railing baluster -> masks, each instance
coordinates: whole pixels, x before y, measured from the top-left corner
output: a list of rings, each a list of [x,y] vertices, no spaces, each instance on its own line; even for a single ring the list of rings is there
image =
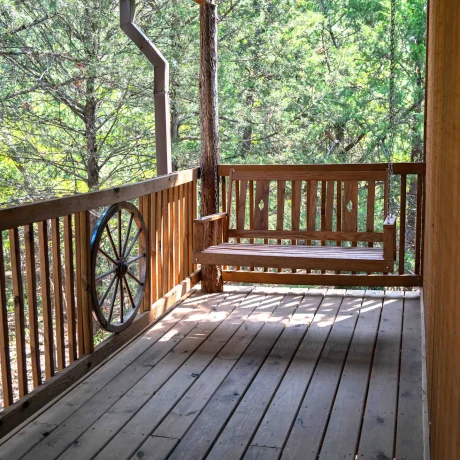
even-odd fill
[[[93,338],[92,317],[91,307],[90,276],[91,271],[90,268],[90,214],[88,210],[83,212],[79,213],[80,225],[80,243],[81,247],[80,256],[81,260],[80,264],[81,270],[81,293],[80,291],[82,310],[82,319],[84,350],[84,354],[92,353],[94,348]]]
[[[45,365],[45,372],[46,380],[53,376],[55,371],[54,348],[53,325],[51,307],[50,274],[49,265],[48,242],[48,221],[43,221],[38,224],[39,247],[40,269],[40,279],[43,317],[44,331]]]
[[[34,235],[33,224],[27,224],[24,228],[25,258],[26,266],[27,295],[29,322],[29,334],[31,357],[32,377],[33,387],[35,388],[42,384],[41,374],[40,353],[38,332],[37,301],[37,283],[36,278],[35,255]]]
[[[417,188],[416,211],[416,236],[415,240],[416,244],[415,251],[415,274],[420,274],[421,270],[421,245],[422,239],[421,235],[422,229],[422,217],[423,205],[422,201],[423,191],[423,177],[420,173],[417,176]]]
[[[12,274],[15,327],[16,354],[18,377],[18,384],[19,396],[21,397],[28,393],[26,356],[25,347],[25,329],[24,306],[24,297],[21,267],[21,257],[19,235],[18,228],[9,230],[10,251]]]
[[[65,268],[65,287],[66,303],[67,325],[67,332],[69,356],[69,362],[71,363],[77,359],[75,321],[75,300],[74,279],[73,248],[72,225],[72,215],[64,216],[64,246]]]
[[[401,174],[401,179],[400,212],[400,229],[399,236],[400,234],[399,251],[399,274],[404,274],[405,270],[405,247],[406,225],[406,198],[407,178],[406,174]]]
[[[11,364],[9,344],[8,319],[7,301],[6,294],[6,285],[4,259],[3,238],[1,230],[0,232],[0,352],[1,372],[3,403],[4,408],[9,407],[13,402],[12,380],[11,371]]]
[[[60,239],[59,218],[51,219],[52,256],[54,297],[55,316],[56,336],[56,340],[57,362],[58,370],[62,370],[65,366],[65,356],[64,333],[62,286],[61,258]]]

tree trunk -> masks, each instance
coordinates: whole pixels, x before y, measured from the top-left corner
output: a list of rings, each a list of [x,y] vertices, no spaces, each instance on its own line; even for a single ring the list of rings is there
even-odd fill
[[[87,184],[90,191],[99,189],[99,170],[97,146],[97,135],[96,137],[97,130],[96,126],[97,104],[94,92],[94,78],[90,77],[87,83],[86,97],[85,116],[86,140],[86,145],[87,157],[86,161],[87,167]]]
[[[208,2],[202,1],[200,7],[200,43],[201,53],[200,88],[201,159],[202,173],[201,214],[205,216],[219,211],[216,196],[218,192],[217,169],[219,154],[218,96],[217,91],[217,66],[218,62],[217,53],[217,7],[214,0]],[[223,284],[220,267],[216,266],[202,266],[202,291],[207,292],[222,292]],[[216,234],[214,226],[210,225],[208,230],[204,235],[204,241],[206,245],[216,244]]]

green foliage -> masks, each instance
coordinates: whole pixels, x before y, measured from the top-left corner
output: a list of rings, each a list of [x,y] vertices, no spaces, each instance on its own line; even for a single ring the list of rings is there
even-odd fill
[[[155,175],[153,72],[150,65],[119,28],[118,2],[114,0],[61,0],[53,5],[47,0],[17,2],[6,0],[0,7],[0,172],[0,206],[132,182]],[[380,142],[388,135],[389,48],[389,20],[390,0],[219,0],[219,89],[221,162],[246,163],[329,163],[387,161]],[[172,138],[174,163],[180,170],[199,163],[199,115],[198,92],[199,58],[199,7],[191,0],[163,0],[155,2],[138,0],[137,21],[170,62]],[[426,0],[397,0],[397,122],[394,161],[416,161],[422,159]]]

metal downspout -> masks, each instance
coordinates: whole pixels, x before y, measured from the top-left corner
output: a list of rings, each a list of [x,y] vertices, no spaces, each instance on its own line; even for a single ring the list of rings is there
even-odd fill
[[[167,61],[161,53],[135,23],[135,0],[120,0],[120,26],[123,31],[140,50],[154,67],[154,90],[155,112],[156,153],[157,171],[157,175],[164,175],[172,172],[171,151],[170,122],[169,85],[169,65]]]

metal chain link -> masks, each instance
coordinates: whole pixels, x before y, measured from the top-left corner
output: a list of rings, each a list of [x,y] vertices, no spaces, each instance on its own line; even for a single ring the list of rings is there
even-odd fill
[[[392,190],[393,168],[392,159],[394,147],[395,132],[395,121],[396,111],[395,109],[396,103],[395,82],[396,76],[396,0],[391,0],[390,25],[390,71],[389,94],[389,133],[388,158],[388,215],[392,215]]]

